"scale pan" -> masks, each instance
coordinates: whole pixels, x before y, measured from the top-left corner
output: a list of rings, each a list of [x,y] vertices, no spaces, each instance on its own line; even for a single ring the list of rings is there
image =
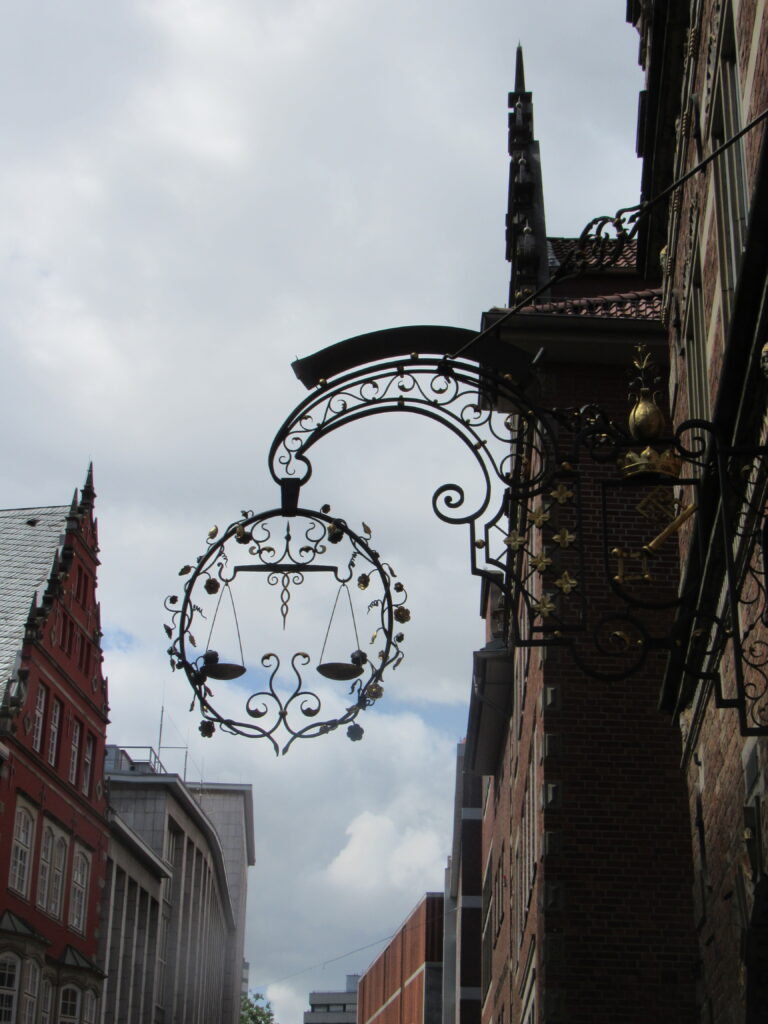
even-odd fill
[[[205,665],[205,673],[210,678],[218,680],[230,680],[235,679],[245,674],[246,668],[239,664],[218,662]]]
[[[363,666],[359,666],[349,662],[330,662],[317,665],[317,671],[325,677],[337,681],[349,681],[362,675],[364,670]]]

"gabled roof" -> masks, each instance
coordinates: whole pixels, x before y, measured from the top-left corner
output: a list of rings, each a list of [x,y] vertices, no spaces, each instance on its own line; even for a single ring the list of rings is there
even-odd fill
[[[68,505],[48,507],[0,510],[0,697],[13,672],[23,643],[25,628],[33,601],[36,605],[42,600],[57,554],[61,551],[66,531],[66,520],[72,509]]]
[[[50,943],[48,939],[37,931],[26,921],[12,912],[6,909],[0,915],[0,932],[23,938],[28,938],[49,945]]]

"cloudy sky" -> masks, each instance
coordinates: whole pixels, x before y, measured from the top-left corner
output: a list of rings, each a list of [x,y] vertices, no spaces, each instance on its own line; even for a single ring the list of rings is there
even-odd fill
[[[472,650],[483,643],[476,584],[467,574],[465,535],[434,520],[429,499],[435,487],[462,474],[462,457],[437,430],[388,416],[337,434],[319,448],[307,504],[329,503],[352,523],[370,522],[377,545],[406,580],[412,612],[406,659],[381,705],[365,717],[365,741],[353,745],[341,734],[298,745],[279,760],[261,743],[198,735],[181,678],[168,671],[162,600],[178,585],[177,569],[202,550],[208,527],[278,503],[265,463],[272,433],[304,393],[290,370],[291,359],[358,333],[417,322],[477,328],[483,310],[505,302],[506,96],[513,83],[515,45],[522,40],[542,153],[549,233],[575,234],[590,217],[636,201],[640,166],[634,157],[638,42],[620,3],[497,0],[5,0],[0,45],[0,343],[2,355],[0,506],[64,504],[94,460],[102,547],[100,590],[115,743],[156,745],[164,705],[163,760],[174,769],[187,745],[189,776],[253,783],[258,864],[251,874],[247,947],[252,986],[267,990],[281,1024],[299,1024],[309,989],[342,986],[345,974],[364,969],[426,889],[440,889],[448,846],[455,746],[465,727]]]

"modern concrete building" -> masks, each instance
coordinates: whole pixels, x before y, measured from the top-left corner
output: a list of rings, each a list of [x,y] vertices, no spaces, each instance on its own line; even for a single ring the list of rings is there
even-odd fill
[[[465,741],[457,746],[454,812],[451,852],[445,874],[443,942],[443,979],[442,1016],[443,1024],[479,1024],[481,1000],[482,823],[482,780],[464,770]]]
[[[111,831],[104,898],[102,902],[99,959],[106,973],[102,1005],[102,1024],[170,1024],[234,1024],[238,1020],[242,987],[243,942],[247,868],[255,863],[251,786],[205,783],[189,786],[177,775],[167,773],[152,749],[107,747],[106,775],[109,781]]]
[[[346,985],[343,991],[321,991],[310,992],[309,997],[310,1009],[304,1013],[304,1024],[356,1024],[357,1018],[359,974],[346,975]]]

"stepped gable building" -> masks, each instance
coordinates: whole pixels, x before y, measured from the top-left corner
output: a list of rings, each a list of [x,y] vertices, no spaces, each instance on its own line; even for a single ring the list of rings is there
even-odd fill
[[[692,921],[690,839],[679,739],[656,707],[664,657],[654,653],[631,679],[617,683],[585,674],[564,648],[509,645],[498,595],[490,585],[484,589],[481,611],[487,622],[487,645],[476,654],[465,758],[468,770],[483,776],[481,1020],[486,1024],[661,1022],[680,1024],[696,1021],[694,993],[697,954]],[[540,173],[528,178],[528,168],[539,166],[538,146],[533,139],[531,92],[526,92],[519,50],[516,87],[510,98],[510,185],[507,233],[513,304],[538,291],[535,302],[499,326],[500,337],[537,358],[540,398],[544,407],[575,408],[596,401],[617,421],[626,421],[628,371],[638,342],[644,342],[660,364],[667,362],[660,279],[639,274],[634,246],[607,272],[587,249],[584,275],[543,287],[577,240],[546,237]],[[563,495],[542,495],[532,513],[537,549],[530,567],[540,592],[568,583],[563,598],[580,582],[547,574],[555,552],[569,544],[568,531],[557,530]],[[588,518],[600,508],[601,467],[580,465],[586,572],[593,573],[588,592],[600,595],[604,556],[599,526]],[[661,596],[674,587],[675,557],[670,546],[655,561]],[[625,500],[616,502],[612,519],[630,533],[637,529],[637,512]],[[498,322],[507,310],[492,309],[484,316],[483,328]],[[587,609],[595,619],[610,606],[607,586],[605,604]],[[526,466],[538,457],[531,449]]]
[[[441,1024],[442,1011],[443,893],[427,893],[418,904],[386,947],[361,977],[358,990],[358,1024],[400,1024],[406,1020],[410,1024]]]
[[[733,486],[728,506],[712,497],[703,481],[694,531],[680,535],[680,574],[683,586],[696,586],[704,615],[685,634],[686,661],[711,678],[703,680],[668,667],[660,685],[660,704],[679,726],[682,771],[687,785],[690,844],[694,875],[694,922],[698,945],[696,1019],[710,1023],[768,1020],[768,814],[765,809],[768,768],[768,699],[765,554],[766,470],[749,452],[766,442],[768,300],[768,121],[758,119],[768,110],[768,5],[750,0],[670,0],[666,3],[629,1],[626,14],[638,31],[646,83],[640,106],[637,149],[643,160],[643,199],[653,198],[727,143],[723,151],[661,204],[641,234],[640,270],[662,275],[662,310],[670,357],[669,402],[675,426],[692,417],[713,421],[716,433],[709,443],[743,452],[728,459]],[[724,539],[726,523],[733,536],[730,560]],[[729,588],[738,594],[737,612],[728,603]]]
[[[110,835],[97,959],[106,973],[102,1002],[103,1024],[161,1024],[168,1021],[183,1021],[187,1024],[237,1024],[243,990],[243,957],[247,869],[255,863],[251,785],[187,783],[178,774],[167,773],[153,749],[107,747],[106,770],[110,794]]]
[[[0,511],[0,1021],[59,1021],[68,1024],[96,1024],[103,975],[96,964],[99,905],[108,839],[103,768],[107,712],[107,683],[102,672],[99,607],[95,597],[98,547],[92,469],[70,505]]]

